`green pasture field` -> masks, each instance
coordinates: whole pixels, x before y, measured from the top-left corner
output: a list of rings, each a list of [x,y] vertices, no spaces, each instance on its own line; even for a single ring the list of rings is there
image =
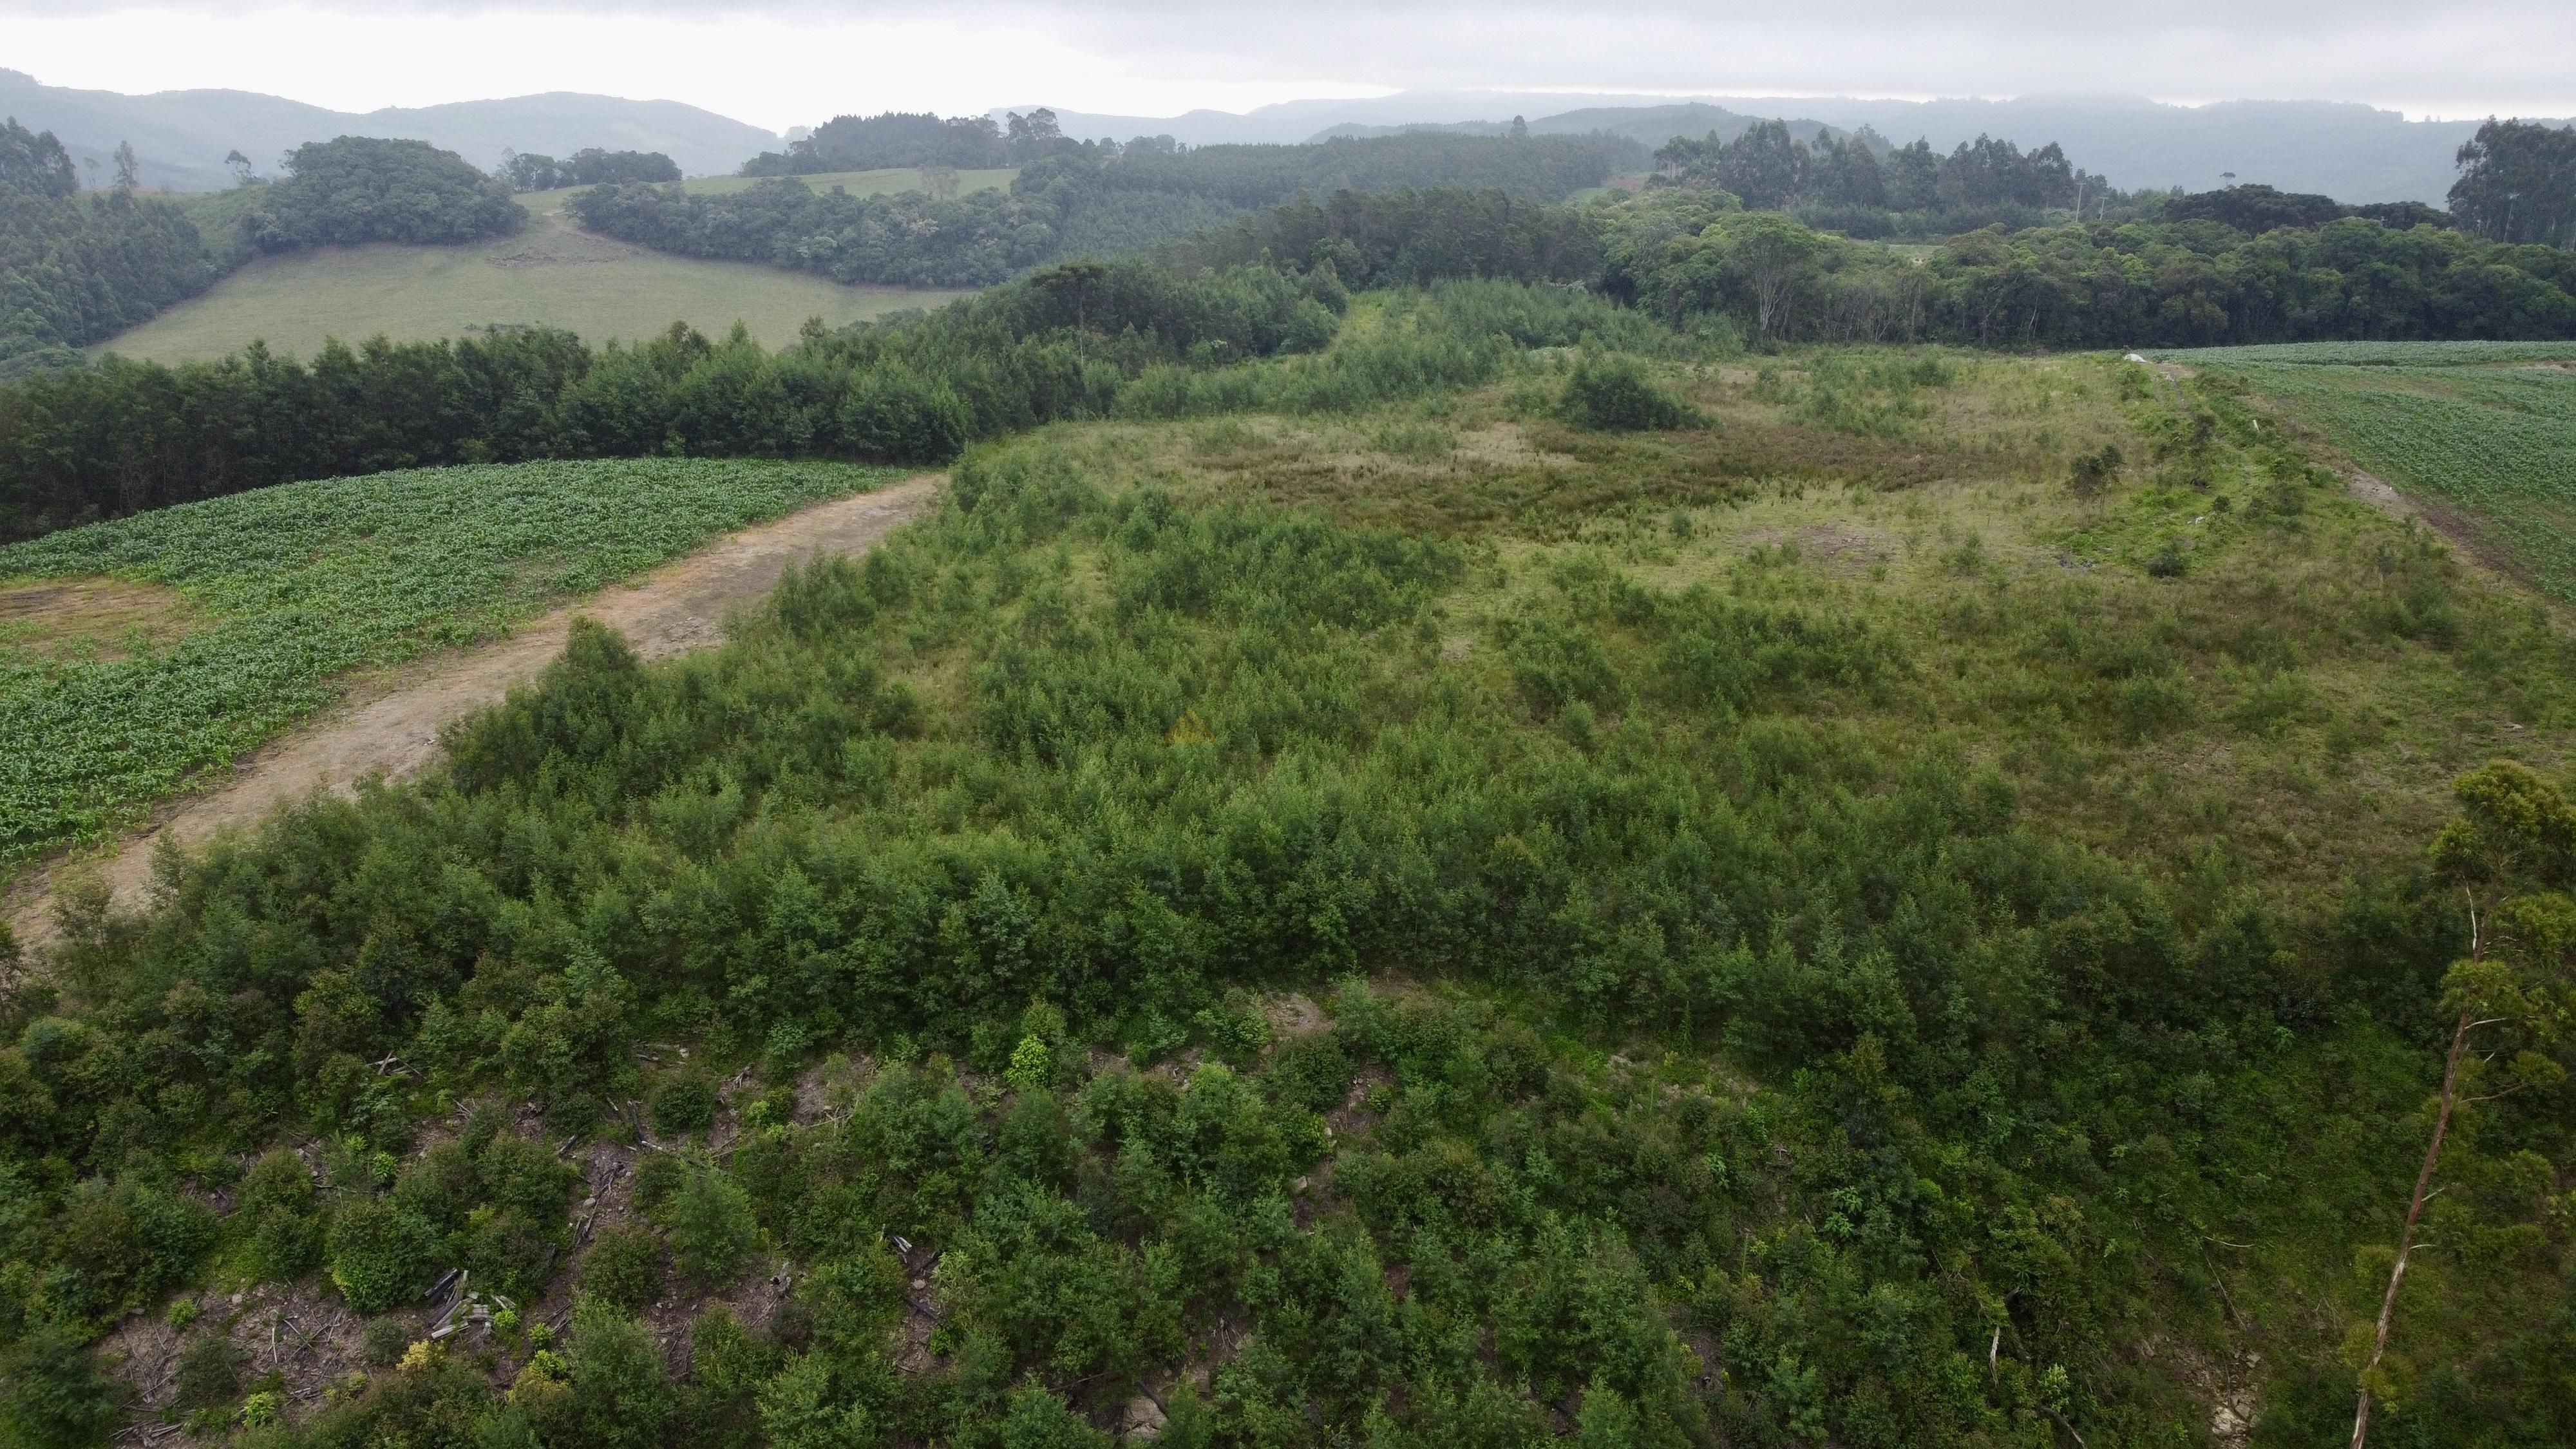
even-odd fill
[[[894,311],[939,304],[961,293],[931,289],[841,285],[825,277],[746,262],[684,258],[581,232],[559,211],[568,191],[525,196],[531,222],[517,234],[454,246],[387,244],[322,248],[254,259],[202,294],[90,349],[166,363],[217,359],[261,339],[275,352],[310,357],[331,337],[353,344],[380,333],[396,341],[436,340],[494,326],[548,325],[570,330],[593,342],[650,337],[679,320],[716,335],[738,322],[771,347],[788,344],[809,317],[835,327]]]
[[[2297,419],[2322,431],[2350,460],[2459,525],[2486,552],[2561,602],[2576,602],[2576,365],[2576,343],[2366,343],[2226,349],[2160,354],[2174,361],[2210,368],[2273,401]]]
[[[127,822],[139,807],[180,787],[196,771],[222,765],[337,698],[349,671],[489,638],[548,606],[659,563],[731,530],[878,484],[886,472],[838,464],[643,459],[452,467],[288,484],[91,525],[0,549],[0,600],[58,580],[106,589],[127,625],[119,633],[37,628],[0,619],[0,828],[0,869]]]

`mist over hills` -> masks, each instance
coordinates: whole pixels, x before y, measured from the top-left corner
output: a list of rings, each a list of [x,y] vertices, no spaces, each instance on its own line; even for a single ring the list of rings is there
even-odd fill
[[[1518,114],[1537,135],[1611,131],[1654,148],[1678,135],[1735,134],[1756,119],[1784,118],[1803,139],[1826,127],[1847,132],[1868,125],[1900,144],[1921,136],[1943,151],[1985,133],[2029,147],[2057,140],[2077,162],[2124,188],[2212,189],[2233,179],[2361,202],[2413,200],[2442,204],[2455,173],[2454,154],[2477,127],[2475,119],[2411,121],[2396,112],[2350,102],[2241,100],[2195,107],[2104,95],[1917,101],[1800,97],[1663,97],[1608,93],[1417,89],[1377,98],[1292,100],[1237,113],[1203,109],[1163,118],[1054,108],[1065,134],[1088,138],[1167,134],[1187,144],[1293,143],[1422,127],[1497,134]],[[351,114],[255,92],[206,89],[135,95],[43,85],[22,72],[0,69],[0,113],[58,135],[74,156],[105,161],[120,140],[134,143],[146,187],[207,191],[231,184],[222,157],[237,148],[265,174],[294,146],[347,133],[424,139],[492,168],[507,148],[561,155],[586,146],[665,152],[690,175],[726,174],[781,140],[768,131],[685,103],[560,92]],[[860,114],[880,109],[855,94],[843,109]]]
[[[275,172],[281,155],[301,144],[348,134],[427,140],[489,169],[507,148],[559,155],[587,146],[664,152],[688,174],[727,174],[758,152],[778,146],[777,134],[685,103],[560,92],[350,114],[255,92],[214,89],[170,91],[139,95],[48,86],[19,71],[0,69],[0,111],[33,129],[53,131],[75,158],[106,160],[120,140],[135,145],[144,186],[185,191],[218,190],[233,183],[223,157],[237,149],[264,175]]]
[[[2191,107],[2117,95],[1914,101],[1837,98],[1722,97],[1690,98],[1485,91],[1414,91],[1361,101],[1290,101],[1239,115],[1205,110],[1163,119],[1056,110],[1065,133],[1084,137],[1169,134],[1186,143],[1305,141],[1327,135],[1368,135],[1419,124],[1499,132],[1514,114],[1524,116],[1535,135],[1606,129],[1654,147],[1675,135],[1732,134],[1754,119],[1787,118],[1802,136],[1820,124],[1849,132],[1867,124],[1899,143],[1923,136],[1943,151],[1985,133],[2029,147],[2057,140],[2077,162],[2126,189],[2180,187],[2203,191],[2236,181],[2323,193],[2351,202],[2416,200],[2441,205],[2455,173],[2453,156],[2479,123],[2474,119],[2411,121],[2396,112],[2350,102],[2246,100]]]

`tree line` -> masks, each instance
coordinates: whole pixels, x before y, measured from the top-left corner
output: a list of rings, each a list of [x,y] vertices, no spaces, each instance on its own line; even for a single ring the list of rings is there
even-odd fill
[[[117,332],[208,286],[219,275],[194,224],[174,204],[137,196],[126,164],[114,189],[82,197],[73,160],[52,132],[32,132],[12,118],[0,124],[0,376],[75,364],[79,347]]]
[[[845,282],[962,286],[990,284],[1022,269],[1067,257],[1133,254],[1222,226],[1255,209],[1303,195],[1367,194],[1426,187],[1499,192],[1520,204],[1554,203],[1643,159],[1634,143],[1602,136],[1502,139],[1421,133],[1305,146],[1118,147],[1070,141],[1028,161],[1008,190],[941,197],[922,190],[855,197],[838,188],[818,192],[791,176],[774,176],[740,192],[713,196],[635,186],[592,190],[566,204],[586,228],[678,254],[757,261],[820,272]]]
[[[2491,240],[2563,247],[2576,246],[2576,126],[2552,128],[2535,121],[2488,119],[2456,155],[2462,173],[2448,194],[2451,211],[2467,226]]]
[[[658,152],[614,151],[594,147],[578,150],[565,160],[538,153],[513,152],[507,155],[497,173],[515,192],[536,192],[576,186],[606,184],[679,182],[683,175],[670,156]]]
[[[422,142],[350,137],[302,145],[288,156],[282,180],[248,183],[256,195],[231,224],[239,234],[209,237],[174,203],[135,192],[131,147],[120,147],[119,182],[109,190],[82,197],[70,157],[51,132],[32,133],[12,119],[0,126],[0,376],[73,366],[81,346],[112,336],[210,285],[252,255],[316,245],[385,241],[434,243],[462,241],[514,230],[526,217],[502,186],[457,156]]]
[[[536,329],[425,343],[330,344],[310,360],[276,357],[259,344],[218,362],[169,365],[120,359],[25,379],[0,391],[0,540],[279,482],[445,463],[675,453],[706,456],[817,455],[904,462],[944,462],[970,441],[1061,417],[1106,415],[1127,383],[1156,367],[1199,367],[1319,349],[1332,339],[1346,294],[1327,270],[1295,277],[1260,267],[1189,279],[1135,263],[1066,267],[929,313],[834,333],[812,327],[798,344],[775,354],[740,336],[714,341],[682,326],[642,344],[594,349],[562,330]]]

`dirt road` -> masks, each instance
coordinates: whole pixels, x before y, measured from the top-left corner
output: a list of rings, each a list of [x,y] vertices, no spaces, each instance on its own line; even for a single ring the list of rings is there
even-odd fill
[[[7,903],[11,927],[22,945],[41,945],[55,933],[48,902],[56,884],[86,877],[106,880],[114,907],[130,911],[143,903],[155,849],[163,839],[192,849],[226,828],[254,824],[279,804],[324,789],[344,792],[369,774],[397,780],[417,772],[436,752],[439,732],[449,721],[500,700],[512,686],[529,681],[562,650],[573,618],[583,615],[615,627],[645,659],[665,657],[719,642],[725,612],[732,604],[766,595],[789,565],[812,555],[863,552],[930,503],[940,479],[925,473],[873,492],[829,502],[741,533],[624,584],[530,621],[502,642],[402,669],[362,684],[333,711],[264,747],[218,784],[165,805],[150,827],[106,852],[30,871]]]

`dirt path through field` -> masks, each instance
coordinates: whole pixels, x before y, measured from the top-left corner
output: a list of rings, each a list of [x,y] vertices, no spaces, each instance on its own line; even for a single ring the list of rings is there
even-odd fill
[[[738,534],[637,578],[530,621],[499,643],[395,671],[363,684],[331,712],[262,748],[221,783],[165,805],[151,826],[106,853],[31,870],[7,903],[11,927],[22,944],[40,945],[55,934],[48,903],[56,883],[92,877],[107,881],[115,908],[130,911],[143,903],[155,848],[164,839],[192,849],[226,828],[254,824],[280,803],[322,790],[345,791],[369,774],[399,779],[417,772],[436,752],[440,729],[459,717],[500,700],[512,686],[529,681],[561,652],[574,617],[587,616],[614,627],[647,659],[666,657],[719,642],[728,607],[767,594],[790,564],[814,555],[862,552],[925,508],[941,480],[927,473],[872,492],[828,502]]]

